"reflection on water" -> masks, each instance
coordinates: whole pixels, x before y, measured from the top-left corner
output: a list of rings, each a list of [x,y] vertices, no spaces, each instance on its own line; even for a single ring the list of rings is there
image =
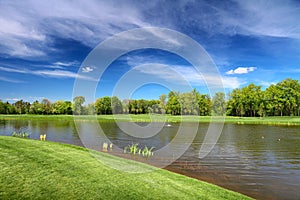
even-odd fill
[[[167,167],[167,169],[213,183],[245,194],[258,199],[300,199],[300,126],[277,126],[255,125],[245,125],[225,124],[221,137],[211,153],[203,159],[198,158],[200,148],[209,125],[204,123],[199,126],[198,133],[188,150],[175,162],[171,165]],[[172,126],[164,127],[159,133],[152,137],[148,138],[138,139],[121,131],[115,123],[106,122],[101,124],[102,133],[98,128],[93,127],[89,122],[81,122],[78,128],[82,128],[80,139],[73,121],[35,121],[13,120],[0,120],[0,135],[10,135],[14,131],[24,131],[30,133],[30,137],[34,139],[39,139],[39,135],[43,133],[47,133],[47,139],[54,141],[82,145],[82,141],[90,140],[94,149],[101,150],[101,144],[107,139],[114,144],[115,149],[119,148],[120,152],[127,144],[138,143],[142,146],[146,145],[149,147],[153,146],[159,149],[169,144],[176,135],[180,124],[172,124]],[[183,123],[184,126],[195,126],[198,124],[188,123]],[[143,127],[146,124],[140,123]],[[158,128],[162,124],[157,124]],[[104,138],[104,134],[109,139]],[[186,144],[178,144],[182,146]]]

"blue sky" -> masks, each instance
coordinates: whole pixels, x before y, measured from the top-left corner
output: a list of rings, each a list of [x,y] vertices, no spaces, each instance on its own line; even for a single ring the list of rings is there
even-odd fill
[[[203,46],[216,65],[220,73],[226,92],[239,87],[252,83],[267,87],[288,77],[299,80],[300,76],[300,1],[270,0],[258,1],[254,0],[232,1],[190,1],[186,0],[176,1],[84,1],[33,1],[0,1],[0,9],[5,12],[0,12],[0,100],[12,102],[21,99],[30,102],[47,98],[52,101],[72,99],[75,78],[86,79],[95,69],[90,66],[81,66],[82,62],[95,47],[103,41],[115,34],[135,28],[152,27],[168,28],[187,35]],[[194,73],[190,64],[178,55],[157,49],[142,49],[126,53],[114,61],[107,69],[103,76],[95,93],[95,97],[112,94],[113,89],[120,78],[136,66],[145,64],[145,66],[135,69],[142,78],[145,74],[156,80],[160,79],[177,84],[180,91],[180,81],[176,81],[176,76],[172,76],[172,70],[184,76],[192,86],[205,94],[206,90],[200,76]],[[169,88],[163,85],[153,84],[148,84],[131,92],[133,98],[157,98],[160,94],[168,92]],[[86,74],[78,77],[80,70]]]

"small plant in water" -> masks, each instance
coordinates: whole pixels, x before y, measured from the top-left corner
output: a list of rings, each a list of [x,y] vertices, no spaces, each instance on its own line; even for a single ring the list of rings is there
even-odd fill
[[[134,155],[138,153],[139,153],[138,143],[130,145],[129,145],[124,148],[124,153],[128,153],[127,152]]]
[[[153,147],[152,147],[149,149],[146,145],[142,151],[142,156],[147,157],[153,156],[153,151],[151,151],[155,148]]]
[[[124,148],[124,153],[129,153],[134,155],[138,154],[138,155],[142,154],[143,157],[148,157],[153,156],[153,151],[154,147],[151,147],[150,149],[146,146],[142,149],[137,146],[140,144],[137,143],[129,145]]]
[[[14,137],[24,138],[28,138],[29,136],[29,134],[25,132],[13,132],[12,135]]]

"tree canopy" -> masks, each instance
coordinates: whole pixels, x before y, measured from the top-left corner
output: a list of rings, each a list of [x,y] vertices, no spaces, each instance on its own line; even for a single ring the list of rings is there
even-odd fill
[[[264,90],[259,86],[252,83],[244,87],[232,90],[227,96],[221,92],[214,94],[212,98],[207,94],[202,94],[195,89],[189,92],[182,93],[171,90],[168,94],[161,94],[158,99],[147,100],[143,99],[126,99],[122,101],[116,96],[111,97],[107,96],[99,98],[93,103],[84,106],[85,97],[81,96],[74,97],[73,102],[60,100],[53,103],[44,98],[41,102],[35,101],[32,103],[21,100],[16,101],[15,103],[3,102],[0,99],[0,114],[40,114],[44,115],[57,114],[55,115],[66,114],[68,115],[73,114],[79,115],[88,114],[120,114],[124,113],[137,114],[155,113],[159,114],[184,115],[198,115],[202,116],[215,115],[225,115],[247,117],[282,116],[300,116],[300,85],[299,81],[288,78],[276,84],[271,85]]]

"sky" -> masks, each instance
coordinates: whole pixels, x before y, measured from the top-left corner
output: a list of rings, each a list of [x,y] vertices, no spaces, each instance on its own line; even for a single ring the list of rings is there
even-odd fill
[[[158,99],[159,95],[174,90],[185,92],[190,87],[182,87],[188,85],[204,94],[209,92],[207,85],[214,81],[216,77],[206,77],[205,73],[195,71],[195,66],[185,58],[173,52],[157,48],[134,49],[123,54],[113,60],[105,69],[101,77],[93,77],[99,68],[105,66],[93,65],[87,65],[90,53],[105,41],[114,36],[134,29],[154,27],[171,30],[181,33],[195,41],[202,47],[214,63],[226,93],[236,88],[240,88],[252,83],[259,85],[264,89],[272,84],[276,84],[286,78],[290,78],[300,80],[300,2],[287,0],[240,0],[220,1],[215,0],[141,1],[78,1],[72,0],[34,1],[0,1],[0,73],[0,100],[14,102],[20,100],[32,102],[46,98],[53,102],[57,100],[73,100],[74,82],[84,80],[97,85],[96,90],[87,84],[85,90],[92,90],[95,98],[107,95],[118,95],[121,99],[130,98]],[[169,42],[170,48],[176,49],[182,40],[175,41],[169,35],[165,35],[161,38]],[[119,85],[124,86],[119,91],[130,88],[126,95],[122,93],[114,93]],[[146,80],[143,85],[130,86],[136,79]],[[114,48],[124,48],[127,44],[125,42]],[[107,55],[112,52],[108,48]],[[99,56],[98,60],[106,59]],[[143,40],[137,42],[143,45]]]

